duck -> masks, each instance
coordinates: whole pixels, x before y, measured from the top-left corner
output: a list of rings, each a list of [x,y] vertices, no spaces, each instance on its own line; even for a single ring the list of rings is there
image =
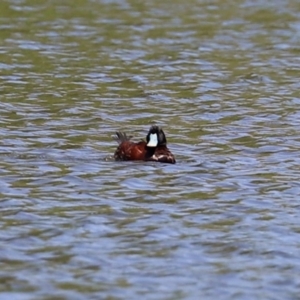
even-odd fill
[[[116,132],[116,138],[115,138],[119,145],[114,153],[114,157],[116,161],[153,161],[157,162],[175,164],[176,162],[174,155],[170,151],[167,146],[167,140],[164,131],[159,126],[153,125],[150,128],[146,137],[146,141],[142,140],[142,141],[136,143],[130,140],[132,137],[123,132]]]

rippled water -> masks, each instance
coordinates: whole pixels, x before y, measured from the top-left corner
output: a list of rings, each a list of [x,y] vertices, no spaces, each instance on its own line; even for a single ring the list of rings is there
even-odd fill
[[[72,0],[61,1],[7,0],[0,3],[0,109],[1,113],[0,124],[0,299],[284,299],[298,299],[300,290],[299,183],[300,117],[299,48],[300,8],[298,1],[204,1]],[[177,160],[177,165],[137,162],[115,162],[112,156],[117,145],[112,138],[116,130],[126,131],[138,140],[145,137],[149,126],[154,123],[161,125],[167,134],[169,145]]]

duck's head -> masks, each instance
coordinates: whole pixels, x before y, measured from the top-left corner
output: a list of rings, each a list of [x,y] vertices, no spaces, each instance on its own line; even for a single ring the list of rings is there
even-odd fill
[[[147,135],[146,139],[147,143],[147,147],[155,147],[165,145],[167,144],[167,141],[164,133],[162,129],[159,127],[155,125],[152,125]]]

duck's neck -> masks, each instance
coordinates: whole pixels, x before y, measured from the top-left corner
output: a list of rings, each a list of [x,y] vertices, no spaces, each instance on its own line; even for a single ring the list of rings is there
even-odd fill
[[[154,155],[156,148],[157,147],[146,147],[147,154],[145,155],[148,157],[152,157]]]

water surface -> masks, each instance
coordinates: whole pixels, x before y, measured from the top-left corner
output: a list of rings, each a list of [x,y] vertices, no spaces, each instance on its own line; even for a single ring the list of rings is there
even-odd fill
[[[198,0],[176,1],[110,1],[74,0],[62,1],[7,0],[0,3],[0,139],[0,240],[0,299],[7,299],[228,299],[297,299],[300,290],[299,235],[299,181],[300,117],[299,49],[300,7],[297,1],[204,1]],[[167,135],[169,147],[177,158],[177,165],[137,162],[115,162],[112,157],[117,144],[112,138],[116,130],[127,131],[137,141],[144,137],[153,122],[163,127]]]

